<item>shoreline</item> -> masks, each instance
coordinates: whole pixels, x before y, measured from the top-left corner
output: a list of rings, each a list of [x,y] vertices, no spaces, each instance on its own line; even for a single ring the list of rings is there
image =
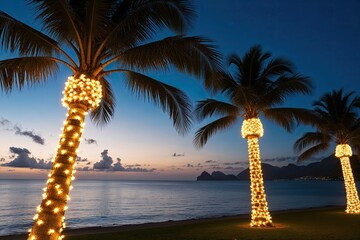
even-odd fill
[[[167,227],[174,226],[191,224],[196,223],[202,223],[214,221],[219,220],[225,220],[250,218],[250,213],[246,214],[239,214],[230,216],[212,217],[198,218],[182,220],[171,220],[160,222],[152,222],[136,224],[128,224],[112,226],[98,226],[79,228],[73,228],[75,229],[67,228],[64,232],[64,236],[77,236],[94,234],[103,233],[112,233],[130,230],[147,229],[162,227]],[[271,215],[276,215],[286,213],[307,212],[311,211],[326,210],[345,210],[346,206],[334,205],[330,205],[328,206],[291,209],[271,211]],[[0,240],[22,240],[27,238],[27,234],[11,234],[13,235],[0,236]]]

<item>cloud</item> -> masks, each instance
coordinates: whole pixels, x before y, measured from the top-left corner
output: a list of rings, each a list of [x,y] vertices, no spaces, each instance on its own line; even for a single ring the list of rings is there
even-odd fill
[[[97,146],[97,141],[94,139],[86,139],[85,137],[84,142],[85,140],[85,144],[96,144]]]
[[[108,150],[106,149],[102,152],[101,153],[102,159],[94,164],[93,168],[99,170],[108,170],[110,169],[113,162],[112,158],[109,156],[108,155]]]
[[[230,170],[243,171],[245,169],[243,167],[239,167],[227,166],[229,167],[226,167],[223,169]]]
[[[153,168],[149,169],[137,167],[134,166],[142,166],[138,164],[132,165],[128,165],[125,167],[122,165],[121,160],[120,158],[117,158],[117,163],[114,164],[111,170],[114,171],[131,172],[153,172],[157,169]]]
[[[121,163],[121,159],[119,158],[117,158],[117,163],[115,163],[113,167],[113,171],[125,171],[125,169],[122,165]]]
[[[76,157],[76,162],[88,162],[88,159],[86,158],[82,158],[79,156]]]
[[[77,167],[76,170],[81,171],[90,171],[90,168],[86,166],[87,167]]]
[[[117,162],[113,164],[113,160],[111,156],[108,155],[108,150],[104,150],[101,154],[102,158],[99,162],[96,162],[93,167],[94,170],[110,171],[127,172],[153,172],[157,169],[153,168],[150,169],[138,167],[138,166],[142,166],[138,164],[132,165],[131,165],[124,167],[121,162],[121,158],[116,158]]]
[[[296,161],[297,157],[295,156],[285,156],[287,157],[282,157],[268,158],[262,159],[262,162],[285,162]]]
[[[217,170],[225,169],[223,167],[216,165],[217,166],[212,166],[212,169]]]
[[[41,137],[38,135],[34,134],[34,132],[32,131],[23,131],[20,127],[16,126],[14,127],[15,131],[16,136],[17,135],[30,137],[34,142],[39,144],[44,145],[45,143],[45,139]]]
[[[2,157],[0,160],[0,162],[5,162],[5,158]]]
[[[223,163],[223,165],[228,166],[236,165],[245,164],[242,162],[239,161],[235,162],[227,162]]]
[[[52,165],[53,164],[49,161],[45,161],[44,159],[36,159],[32,157],[28,156],[32,153],[27,149],[25,148],[10,147],[9,149],[11,153],[15,155],[15,159],[11,161],[8,163],[2,164],[2,166],[14,167],[25,168],[46,169],[51,169]]]
[[[10,121],[6,119],[2,118],[0,120],[0,124],[4,130],[6,130],[10,131],[12,127],[12,125]]]
[[[131,165],[124,165],[129,168],[139,167],[143,166],[140,164],[135,164]]]
[[[218,161],[214,160],[206,160],[205,163],[216,163]]]
[[[0,124],[4,130],[11,131],[13,132],[17,135],[28,137],[30,138],[36,143],[43,145],[45,144],[45,139],[40,136],[36,134],[32,131],[28,131],[22,130],[22,128],[20,126],[14,125],[9,120],[2,118],[0,120]]]
[[[184,157],[185,155],[185,153],[179,154],[181,153],[174,153],[173,152],[172,157]]]

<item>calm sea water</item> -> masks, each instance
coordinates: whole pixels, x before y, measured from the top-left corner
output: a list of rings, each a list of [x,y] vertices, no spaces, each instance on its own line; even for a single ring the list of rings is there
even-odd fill
[[[77,228],[92,226],[106,226],[175,220],[210,217],[241,214],[250,212],[250,197],[249,182],[241,181],[214,182],[166,181],[93,181],[78,180],[74,182],[74,188],[71,193],[71,199],[66,216],[66,222],[68,227]],[[280,210],[335,205],[345,205],[345,193],[343,181],[269,181],[265,184],[270,210]],[[16,233],[24,233],[32,224],[32,217],[36,212],[35,208],[41,201],[42,188],[46,185],[44,180],[0,180],[0,236]]]

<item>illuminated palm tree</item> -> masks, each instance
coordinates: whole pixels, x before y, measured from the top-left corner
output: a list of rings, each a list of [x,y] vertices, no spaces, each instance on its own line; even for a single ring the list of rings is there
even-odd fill
[[[313,103],[314,108],[312,112],[313,117],[313,125],[317,130],[313,132],[308,132],[298,139],[294,145],[294,149],[298,152],[302,152],[298,158],[298,161],[303,161],[315,154],[326,150],[330,147],[331,143],[336,143],[335,156],[340,159],[345,185],[347,201],[346,213],[360,213],[360,203],[358,194],[354,180],[349,158],[352,154],[352,146],[356,151],[360,151],[360,120],[358,111],[360,108],[360,96],[354,96],[354,91],[343,96],[343,89],[324,94],[319,100]]]
[[[198,102],[195,112],[199,120],[214,116],[219,116],[219,118],[202,127],[196,132],[194,140],[195,145],[200,148],[205,144],[212,135],[219,131],[229,127],[237,122],[238,118],[243,118],[242,133],[242,137],[248,139],[248,145],[250,169],[252,211],[251,214],[251,226],[271,226],[272,222],[268,207],[264,188],[259,149],[258,140],[263,134],[263,128],[259,116],[262,115],[267,118],[276,122],[287,130],[291,130],[296,122],[306,115],[306,110],[302,109],[288,108],[275,108],[274,106],[281,104],[285,101],[286,97],[297,93],[308,94],[312,88],[309,79],[294,73],[293,67],[287,59],[277,58],[271,58],[271,54],[262,52],[261,46],[255,46],[248,51],[243,58],[233,55],[228,58],[229,67],[234,66],[234,73],[224,73],[220,88],[223,94],[228,98],[229,102],[225,102],[212,99],[208,99]]]
[[[152,70],[166,70],[173,66],[180,71],[204,78],[206,87],[212,87],[212,72],[219,69],[219,54],[206,38],[199,37],[173,36],[163,39],[155,38],[158,31],[167,29],[182,35],[195,15],[189,0],[54,0],[48,1],[30,0],[36,11],[36,16],[42,27],[40,31],[0,11],[0,35],[3,48],[17,54],[18,57],[0,61],[0,84],[8,89],[39,83],[56,74],[61,63],[73,72],[66,83],[62,102],[69,110],[47,185],[44,191],[42,203],[37,208],[38,212],[34,218],[34,225],[29,235],[29,239],[61,239],[66,205],[73,177],[77,150],[84,123],[84,117],[91,109],[91,119],[97,124],[107,123],[113,115],[115,101],[113,92],[107,77],[112,73],[122,73],[126,76],[122,80],[131,92],[160,106],[168,113],[178,133],[186,133],[191,123],[191,106],[188,97],[180,90],[148,76],[142,72]]]

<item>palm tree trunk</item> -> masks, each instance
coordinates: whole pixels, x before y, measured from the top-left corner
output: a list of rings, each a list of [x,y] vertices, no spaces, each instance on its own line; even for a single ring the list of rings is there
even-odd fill
[[[82,132],[84,119],[87,112],[87,110],[85,106],[79,104],[71,107],[69,110],[67,120],[66,120],[55,159],[47,183],[46,191],[43,195],[43,199],[41,205],[37,208],[38,212],[34,218],[35,222],[28,239],[39,239],[43,240],[48,239],[59,239],[63,226],[64,215],[73,176],[76,159],[76,154]]]
[[[82,74],[79,78],[74,78],[70,77],[65,87],[63,103],[69,109],[57,151],[50,174],[48,176],[47,186],[44,190],[43,199],[41,203],[37,208],[37,213],[34,217],[35,222],[29,234],[28,240],[60,240],[64,237],[61,233],[64,227],[64,215],[67,208],[67,202],[69,199],[69,192],[71,188],[71,184],[74,177],[77,152],[80,143],[80,139],[83,129],[85,116],[90,109],[98,106],[101,99],[101,86],[97,81],[85,78]]]
[[[349,213],[360,213],[360,203],[358,194],[353,176],[353,175],[349,159],[349,157],[342,157],[340,159],[345,185],[347,201],[347,205],[346,212]]]
[[[251,204],[252,208],[251,215],[251,220],[250,227],[259,227],[272,226],[271,216],[269,212],[266,197],[264,186],[263,176],[262,172],[259,147],[258,140],[263,134],[263,130],[261,122],[258,118],[250,118],[252,119],[247,119],[243,122],[242,131],[242,136],[248,140],[249,166],[251,186]]]
[[[346,193],[347,203],[346,213],[356,214],[360,213],[360,202],[358,194],[353,175],[349,157],[352,156],[352,151],[350,146],[346,144],[340,144],[336,146],[336,151],[335,155],[340,159],[344,180]]]

